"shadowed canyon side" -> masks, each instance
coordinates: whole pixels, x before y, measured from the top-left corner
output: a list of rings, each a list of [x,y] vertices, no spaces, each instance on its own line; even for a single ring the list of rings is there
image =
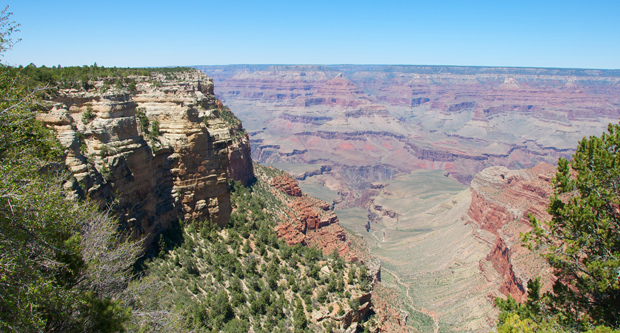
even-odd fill
[[[240,65],[236,66],[198,66],[217,82],[216,95],[242,119],[250,134],[254,158],[257,162],[276,164],[300,179],[307,173],[315,173],[316,177],[301,182],[327,187],[336,193],[336,205],[342,208],[365,205],[365,193],[372,182],[389,179],[395,175],[416,170],[442,170],[462,183],[468,184],[478,172],[486,167],[500,165],[513,169],[533,166],[540,162],[555,163],[558,157],[568,157],[583,136],[600,134],[609,122],[616,122],[620,116],[620,72],[609,70],[588,70],[512,68],[336,65],[332,66],[292,66]],[[299,172],[299,165],[307,168]]]
[[[196,71],[148,77],[136,77],[136,90],[106,88],[106,81],[93,82],[90,90],[61,90],[53,100],[55,104],[50,111],[39,116],[45,123],[53,126],[61,143],[66,149],[65,163],[74,177],[67,185],[76,196],[93,198],[103,207],[110,204],[122,223],[131,229],[135,236],[148,234],[149,240],[179,217],[186,219],[208,219],[220,225],[226,225],[230,216],[230,196],[228,186],[229,174],[235,179],[247,183],[254,177],[248,139],[239,122],[225,111],[213,94],[213,82],[203,74]]]

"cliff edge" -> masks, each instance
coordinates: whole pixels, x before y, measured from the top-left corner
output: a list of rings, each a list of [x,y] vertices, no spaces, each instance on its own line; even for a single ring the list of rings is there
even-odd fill
[[[115,212],[123,226],[129,229],[134,237],[147,236],[148,241],[178,218],[209,220],[222,226],[228,223],[231,211],[228,181],[229,177],[247,184],[254,177],[248,137],[238,120],[213,94],[213,81],[198,71],[154,73],[150,76],[132,76],[125,78],[109,78],[89,82],[84,88],[59,90],[50,100],[54,104],[48,112],[40,114],[39,118],[54,129],[61,144],[66,150],[65,163],[73,178],[65,185],[75,196],[96,201],[102,208],[109,207]]]

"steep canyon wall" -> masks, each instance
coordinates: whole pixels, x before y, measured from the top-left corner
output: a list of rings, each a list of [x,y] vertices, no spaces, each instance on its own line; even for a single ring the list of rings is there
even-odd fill
[[[509,294],[518,301],[524,300],[527,290],[527,282],[537,276],[542,276],[543,289],[548,290],[552,278],[550,268],[542,257],[522,246],[518,235],[532,230],[528,216],[531,214],[541,220],[550,220],[550,216],[546,211],[549,201],[549,197],[553,192],[551,184],[556,168],[548,164],[540,164],[532,168],[521,170],[511,170],[501,167],[493,167],[485,169],[474,178],[471,185],[472,195],[472,200],[467,214],[477,226],[493,234],[494,238],[492,248],[485,259],[491,262],[494,268],[501,276],[501,282],[500,291],[505,295]]]
[[[213,94],[213,81],[197,71],[146,77],[132,77],[136,82],[136,89],[106,87],[104,80],[90,83],[93,87],[87,90],[82,89],[60,90],[52,100],[55,106],[38,117],[56,130],[58,138],[66,150],[65,163],[74,178],[66,185],[77,196],[94,200],[103,207],[110,206],[122,222],[136,237],[148,236],[149,240],[176,219],[207,219],[222,225],[227,225],[231,210],[228,183],[229,176],[246,183],[254,177],[248,137],[234,117],[224,117],[222,106]]]
[[[510,295],[518,300],[524,300],[527,292],[527,282],[537,276],[542,276],[543,290],[548,290],[552,279],[550,268],[539,254],[521,246],[519,235],[532,229],[528,217],[530,213],[543,221],[550,218],[546,212],[555,166],[543,163],[532,168],[513,170],[499,166],[486,168],[475,176],[468,188],[437,171],[417,171],[407,175],[401,175],[387,181],[373,183],[369,191],[368,204],[364,212],[368,219],[365,226],[358,225],[359,219],[346,218],[353,209],[343,210],[339,214],[343,224],[365,238],[372,254],[381,260],[383,276],[394,276],[394,281],[386,280],[389,286],[401,291],[402,308],[418,313],[427,314],[436,320],[439,330],[489,332],[496,322],[498,310],[494,306],[494,298]],[[424,332],[428,329],[423,320],[414,323]]]

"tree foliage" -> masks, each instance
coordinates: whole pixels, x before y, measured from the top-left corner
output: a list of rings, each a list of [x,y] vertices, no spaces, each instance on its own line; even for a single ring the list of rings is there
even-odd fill
[[[620,124],[610,124],[606,133],[599,137],[593,136],[581,140],[572,160],[559,159],[558,170],[553,180],[554,193],[551,197],[548,211],[553,218],[545,224],[530,215],[533,231],[521,237],[530,248],[537,247],[543,251],[543,255],[554,270],[557,280],[553,286],[553,291],[544,295],[533,304],[526,302],[525,309],[500,302],[500,308],[509,313],[517,313],[522,318],[531,318],[538,322],[553,322],[568,330],[587,330],[597,326],[603,326],[616,329],[620,327]],[[539,287],[529,290],[530,295],[538,293]]]
[[[0,114],[0,232],[0,330],[31,331],[82,331],[86,330],[119,331],[130,314],[121,304],[122,293],[131,276],[131,267],[141,251],[140,243],[126,240],[117,230],[116,221],[104,213],[98,211],[94,204],[87,202],[79,203],[68,200],[61,184],[69,178],[58,158],[61,153],[53,136],[34,116],[39,101],[30,93],[18,87],[22,79],[18,73],[4,71],[0,78],[0,92],[4,97]]]
[[[231,194],[233,211],[228,228],[221,228],[208,221],[195,221],[181,222],[176,230],[165,232],[159,242],[159,257],[145,262],[149,276],[144,281],[160,283],[162,292],[157,294],[157,302],[151,301],[154,297],[144,293],[136,294],[133,305],[144,311],[159,311],[164,314],[158,318],[146,318],[133,321],[131,328],[142,331],[159,331],[150,327],[162,327],[171,318],[177,320],[176,331],[248,331],[265,332],[322,331],[322,326],[312,322],[310,315],[314,310],[334,308],[334,304],[349,304],[353,294],[355,299],[366,292],[362,287],[364,281],[353,276],[350,283],[345,286],[342,282],[351,270],[360,271],[360,264],[347,263],[341,258],[326,257],[319,249],[302,245],[290,246],[278,239],[274,230],[275,216],[271,212],[270,205],[275,203],[273,194],[266,189],[268,185],[258,179],[251,187],[245,187],[239,182],[231,182]],[[318,273],[323,266],[330,267],[330,275]],[[316,269],[316,277],[309,272]],[[139,285],[140,280],[131,287]]]
[[[344,303],[352,294],[362,295],[361,279],[345,286],[341,281],[352,267],[340,258],[327,258],[317,249],[300,246],[290,247],[278,239],[273,227],[276,222],[268,207],[277,200],[262,183],[250,189],[237,183],[230,185],[234,208],[228,229],[221,229],[209,221],[181,221],[158,239],[159,257],[147,263],[139,278],[134,273],[133,266],[142,251],[141,242],[129,239],[114,219],[91,202],[72,201],[63,186],[72,177],[63,164],[62,150],[51,131],[35,118],[36,113],[47,108],[42,96],[49,95],[50,87],[92,90],[90,81],[98,77],[106,77],[102,89],[111,89],[109,85],[136,87],[129,76],[142,73],[140,69],[107,69],[96,65],[91,66],[56,68],[36,67],[14,68],[0,64],[0,331],[31,332],[108,332],[128,331],[179,332],[183,331],[276,332],[319,330],[307,317],[317,305],[314,291],[321,291],[321,301]],[[0,54],[12,45],[11,33],[16,29],[5,9],[0,19]],[[149,133],[154,141],[159,134],[159,123],[138,115],[143,132]],[[329,279],[321,278],[319,271],[322,266],[332,266]],[[88,106],[82,121],[86,124],[93,120],[92,107]],[[167,76],[186,69],[157,70]],[[306,305],[294,294],[301,289]],[[298,279],[311,272],[314,277]],[[235,116],[227,110],[230,122]]]
[[[12,13],[8,11],[9,7],[10,6],[6,6],[0,13],[0,54],[2,54],[11,48],[16,43],[21,40],[15,40],[12,38],[12,34],[19,31],[19,26],[16,22],[11,20]]]
[[[62,185],[69,178],[59,158],[62,152],[52,133],[35,119],[36,112],[44,106],[37,93],[45,88],[28,86],[29,79],[16,69],[0,65],[0,331],[36,332],[49,331],[77,332],[90,331],[110,332],[122,330],[131,313],[123,304],[125,288],[132,276],[131,268],[142,249],[139,242],[127,240],[117,229],[117,222],[88,202],[75,202],[68,199]],[[16,27],[7,21],[10,14],[4,10],[0,16],[0,53],[12,46],[11,34]]]

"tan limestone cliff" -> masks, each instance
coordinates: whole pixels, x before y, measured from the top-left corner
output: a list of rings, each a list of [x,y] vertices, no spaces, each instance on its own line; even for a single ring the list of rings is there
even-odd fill
[[[155,74],[150,77],[132,77],[136,82],[136,90],[109,86],[103,81],[91,82],[91,90],[61,90],[52,100],[55,106],[38,117],[56,130],[58,138],[66,150],[65,163],[75,179],[66,185],[77,196],[94,200],[104,207],[109,206],[116,212],[121,223],[130,229],[135,238],[145,236],[150,240],[173,221],[180,218],[210,220],[221,225],[228,223],[231,207],[227,181],[231,174],[238,180],[246,182],[253,177],[248,137],[239,124],[228,121],[221,116],[222,106],[213,94],[213,81],[197,70],[174,74]],[[232,166],[240,168],[233,173],[228,169]]]

